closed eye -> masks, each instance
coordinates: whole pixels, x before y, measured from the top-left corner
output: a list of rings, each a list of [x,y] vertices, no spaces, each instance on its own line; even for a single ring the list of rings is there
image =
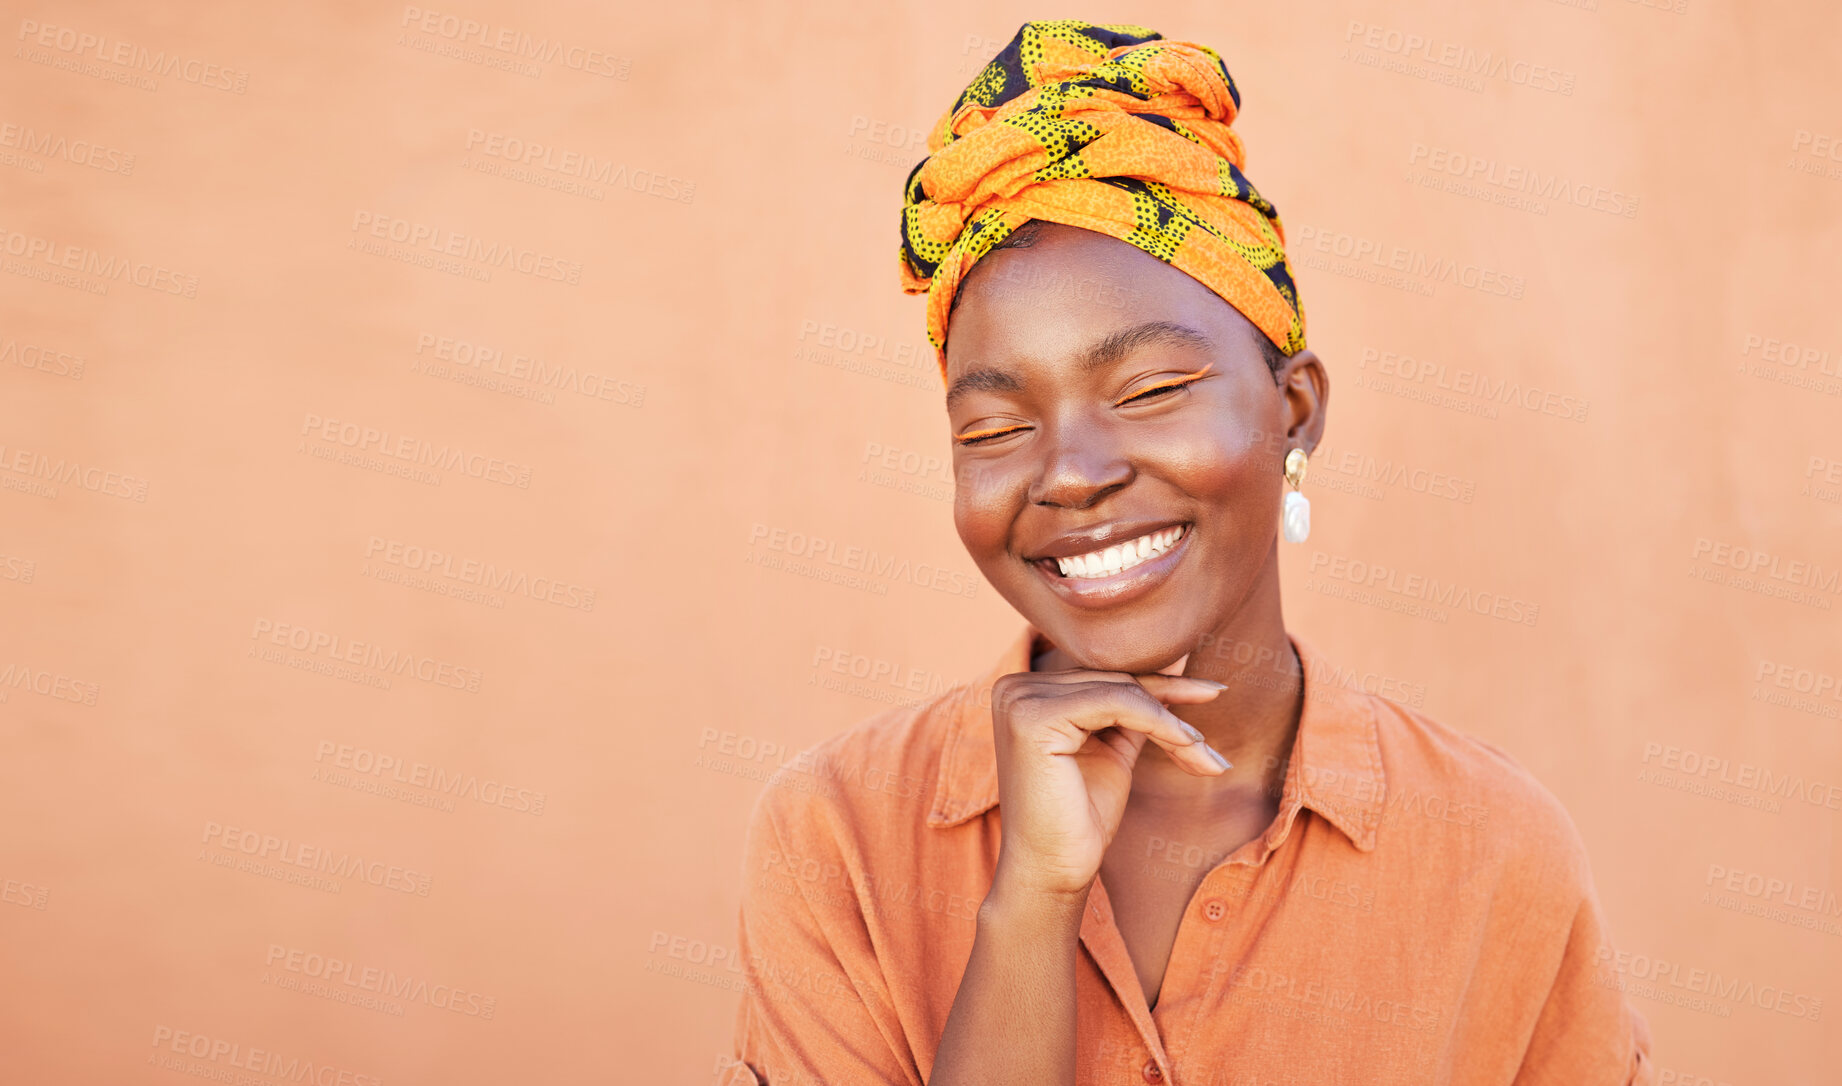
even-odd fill
[[[1027,428],[1020,426],[1014,426],[977,431],[961,436],[958,440],[958,444],[965,445],[977,444]]]
[[[1197,372],[1152,386],[1115,402],[1115,407],[1159,396],[1185,386],[1209,374],[1213,367],[1212,363]]]

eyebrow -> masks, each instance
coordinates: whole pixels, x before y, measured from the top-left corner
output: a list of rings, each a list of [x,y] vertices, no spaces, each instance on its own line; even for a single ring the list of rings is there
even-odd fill
[[[1152,321],[1112,332],[1089,347],[1081,356],[1078,365],[1084,375],[1115,363],[1143,347],[1158,344],[1208,350],[1214,345],[1207,336],[1194,328],[1168,321]],[[1021,392],[1026,386],[1022,378],[1007,370],[982,368],[969,371],[955,380],[945,396],[948,408],[960,397],[975,391],[1002,392]]]

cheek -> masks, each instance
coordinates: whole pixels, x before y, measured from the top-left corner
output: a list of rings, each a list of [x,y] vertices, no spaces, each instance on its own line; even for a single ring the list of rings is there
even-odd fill
[[[1261,443],[1234,432],[1206,431],[1187,435],[1167,447],[1164,454],[1171,473],[1185,491],[1227,517],[1230,526],[1258,523],[1265,510],[1277,517],[1283,480],[1278,460]]]
[[[959,464],[955,470],[954,518],[956,529],[969,554],[981,564],[1003,548],[1008,528],[1015,515],[1015,502],[1011,496],[1014,487],[987,466],[980,464]]]

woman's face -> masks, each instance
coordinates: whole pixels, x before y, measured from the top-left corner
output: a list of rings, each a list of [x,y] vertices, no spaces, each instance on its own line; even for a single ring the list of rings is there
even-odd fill
[[[957,482],[954,522],[968,552],[998,593],[1083,667],[1144,673],[1169,666],[1212,634],[1230,635],[1243,604],[1265,589],[1277,610],[1276,544],[1286,451],[1317,444],[1327,386],[1322,367],[1308,350],[1292,357],[1276,382],[1264,359],[1261,333],[1240,313],[1188,274],[1123,241],[1077,228],[1044,223],[1033,245],[991,252],[962,286],[948,335],[948,409]],[[1057,560],[1095,554],[1075,569]],[[1171,385],[1207,368],[1203,377]]]

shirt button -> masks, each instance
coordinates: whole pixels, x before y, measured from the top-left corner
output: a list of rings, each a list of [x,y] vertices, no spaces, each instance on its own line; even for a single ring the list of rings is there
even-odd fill
[[[1204,916],[1212,922],[1221,920],[1226,912],[1224,904],[1219,900],[1209,900],[1203,907]]]
[[[1160,1083],[1163,1079],[1163,1072],[1154,1059],[1147,1062],[1142,1071],[1143,1078],[1150,1083]]]

